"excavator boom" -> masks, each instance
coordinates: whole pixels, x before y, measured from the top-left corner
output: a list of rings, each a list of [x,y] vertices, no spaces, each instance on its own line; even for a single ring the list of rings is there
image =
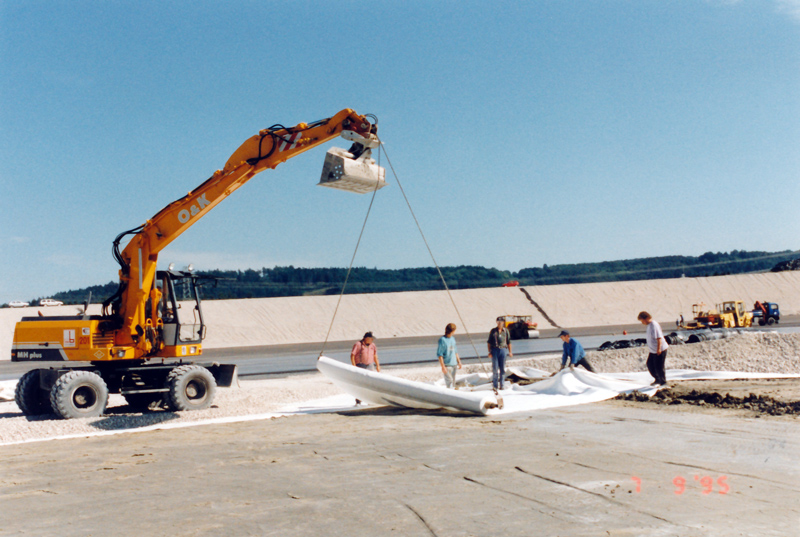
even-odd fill
[[[116,314],[121,322],[121,327],[114,340],[118,346],[137,346],[136,354],[150,354],[154,349],[141,341],[141,332],[146,329],[145,306],[154,281],[158,253],[222,201],[257,174],[267,169],[272,169],[289,159],[333,139],[346,131],[367,141],[375,138],[375,125],[352,110],[346,108],[330,118],[308,124],[302,123],[289,128],[278,125],[261,131],[244,142],[230,157],[223,168],[215,172],[209,179],[182,198],[168,205],[143,225],[121,253],[122,263],[120,275],[122,291]]]
[[[345,108],[330,118],[289,127],[274,125],[249,138],[232,153],[223,167],[192,191],[166,206],[140,226],[122,233],[114,240],[114,255],[120,266],[118,291],[103,303],[103,316],[94,327],[79,327],[80,332],[101,333],[91,340],[102,341],[103,350],[97,351],[93,342],[85,347],[77,343],[72,346],[58,345],[69,360],[90,361],[145,359],[162,356],[181,356],[180,351],[166,349],[163,333],[165,307],[159,308],[168,286],[160,280],[156,286],[158,254],[227,197],[261,171],[274,168],[285,161],[341,135],[354,143],[349,152],[334,147],[326,157],[326,168],[331,158],[337,173],[323,174],[323,184],[360,192],[385,186],[384,171],[369,158],[370,148],[378,145],[376,121]],[[51,341],[62,323],[53,321],[49,336],[37,335],[37,330],[46,324],[18,326],[20,341],[15,340],[16,348],[28,350],[44,341]],[[127,235],[132,237],[121,251],[120,244]],[[178,278],[177,273],[165,273],[163,278]],[[202,352],[198,341],[186,340],[198,344],[193,347],[197,353]],[[20,359],[21,355],[12,351],[13,358]]]

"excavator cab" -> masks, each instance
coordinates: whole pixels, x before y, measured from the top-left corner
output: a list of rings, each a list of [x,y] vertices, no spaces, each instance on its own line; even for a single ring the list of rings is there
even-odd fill
[[[161,298],[158,305],[160,318],[162,322],[162,339],[165,349],[159,356],[171,356],[175,357],[194,356],[201,353],[201,342],[205,335],[205,326],[203,318],[198,283],[198,276],[188,271],[165,270],[167,271],[157,271],[156,286],[161,292]]]

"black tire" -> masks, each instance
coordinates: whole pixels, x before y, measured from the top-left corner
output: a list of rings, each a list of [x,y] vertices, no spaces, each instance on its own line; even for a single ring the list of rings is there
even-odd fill
[[[770,317],[767,321],[767,324],[771,326],[772,325],[776,322],[774,317]]]
[[[144,412],[158,410],[164,407],[164,393],[144,393],[142,394],[124,394],[123,396],[133,412]]]
[[[173,410],[179,411],[190,410],[201,410],[209,407],[213,401],[216,389],[216,383],[212,374],[204,367],[197,365],[185,365],[174,368],[167,377],[167,396],[168,406]]]
[[[760,326],[764,326],[766,323],[767,322],[763,319],[759,319],[758,323]]]
[[[15,402],[25,416],[34,416],[52,413],[48,392],[40,388],[39,379],[39,369],[35,369],[27,372],[19,379],[15,391]]]
[[[64,419],[71,419],[101,416],[105,411],[108,400],[108,389],[104,380],[96,372],[82,370],[68,372],[60,377],[53,386],[50,393],[50,400],[52,408],[56,415]]]

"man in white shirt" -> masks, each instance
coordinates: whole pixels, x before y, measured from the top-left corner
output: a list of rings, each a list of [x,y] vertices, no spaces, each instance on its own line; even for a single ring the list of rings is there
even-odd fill
[[[665,362],[668,346],[659,323],[653,320],[650,314],[645,311],[641,311],[637,318],[642,324],[646,326],[646,339],[649,352],[647,363],[648,370],[655,380],[652,384],[654,386],[667,386],[667,382],[665,372]]]

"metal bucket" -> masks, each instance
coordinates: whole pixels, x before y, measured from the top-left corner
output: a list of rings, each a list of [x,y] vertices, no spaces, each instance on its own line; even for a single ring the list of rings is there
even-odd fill
[[[353,159],[353,155],[344,149],[334,147],[327,151],[320,180],[318,185],[357,193],[370,193],[385,186],[385,169],[375,164],[374,160],[363,155],[358,159]]]

